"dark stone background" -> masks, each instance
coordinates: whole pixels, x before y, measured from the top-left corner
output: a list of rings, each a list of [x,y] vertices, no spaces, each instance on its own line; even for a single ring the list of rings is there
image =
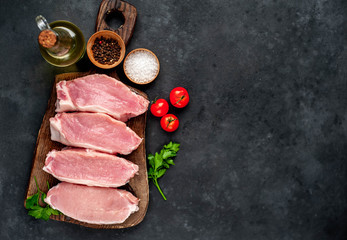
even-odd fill
[[[36,41],[39,32],[33,19],[41,13],[50,21],[61,19],[69,20],[79,26],[87,39],[92,35],[100,1],[78,1],[56,0],[36,1],[2,0],[0,6],[1,53],[0,76],[0,193],[1,197],[0,226],[0,239],[214,239],[346,239],[347,215],[347,111],[346,81],[347,77],[346,26],[347,4],[345,0],[328,1],[320,0],[272,0],[148,1],[131,1],[138,9],[138,21],[128,51],[140,47],[151,49],[157,54],[161,64],[161,73],[154,83],[139,89],[146,91],[152,99],[157,96],[167,98],[171,89],[177,86],[187,87],[191,97],[190,106],[180,111],[174,111],[180,119],[179,131],[169,135],[160,129],[159,120],[149,115],[146,136],[147,153],[160,150],[161,146],[170,140],[179,141],[183,145],[176,159],[176,165],[159,181],[169,201],[163,201],[157,190],[150,183],[150,204],[144,221],[139,226],[123,230],[97,230],[60,222],[36,220],[29,216],[23,206],[35,143],[55,74],[88,69],[88,62],[61,69],[49,65],[41,58]]]

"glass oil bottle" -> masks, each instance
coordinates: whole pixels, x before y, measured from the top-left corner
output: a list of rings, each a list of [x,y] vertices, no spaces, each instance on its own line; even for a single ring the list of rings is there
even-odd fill
[[[85,52],[86,45],[84,37],[80,29],[75,25],[70,22],[61,20],[52,22],[53,23],[48,24],[47,20],[41,15],[36,17],[36,21],[37,25],[41,31],[38,38],[39,46],[42,57],[49,63],[55,66],[61,67],[65,67],[71,65],[75,63],[82,58]]]

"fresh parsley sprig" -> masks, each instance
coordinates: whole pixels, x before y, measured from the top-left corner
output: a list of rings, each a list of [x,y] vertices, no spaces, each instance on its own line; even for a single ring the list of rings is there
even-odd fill
[[[158,189],[165,201],[166,200],[167,200],[158,183],[158,179],[164,175],[167,170],[170,166],[171,165],[175,165],[173,161],[173,156],[174,158],[179,150],[180,144],[178,143],[173,143],[172,140],[169,144],[165,145],[164,146],[160,153],[156,152],[155,155],[151,154],[148,154],[149,169],[148,172],[148,178],[152,180],[154,184]]]
[[[43,207],[39,204],[40,196],[41,194],[41,199],[44,204],[44,199],[47,197],[46,193],[42,192],[39,188],[36,177],[34,177],[34,178],[38,192],[35,194],[27,198],[26,201],[25,207],[29,210],[28,215],[32,216],[37,219],[42,219],[47,221],[50,217],[51,214],[55,215],[59,215],[61,213],[60,212],[56,210],[51,208],[48,204],[44,207]],[[48,191],[50,188],[48,181],[47,180]]]

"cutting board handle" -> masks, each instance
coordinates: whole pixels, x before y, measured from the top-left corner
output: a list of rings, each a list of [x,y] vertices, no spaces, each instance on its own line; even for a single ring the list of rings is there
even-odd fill
[[[118,0],[103,0],[100,5],[99,10],[97,17],[95,31],[106,30],[110,30],[115,32],[122,37],[123,40],[126,46],[133,34],[137,16],[137,12],[136,8],[132,5],[124,1]],[[124,19],[124,24],[120,26],[117,30],[112,29],[106,22],[107,16],[114,12],[119,12],[123,15]]]

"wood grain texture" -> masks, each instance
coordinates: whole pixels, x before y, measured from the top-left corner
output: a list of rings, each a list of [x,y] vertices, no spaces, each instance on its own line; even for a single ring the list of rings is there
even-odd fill
[[[77,224],[88,227],[96,228],[115,229],[131,227],[140,223],[143,219],[147,210],[149,199],[149,195],[147,169],[146,160],[145,141],[146,113],[145,113],[137,117],[130,119],[126,125],[136,132],[143,140],[139,147],[129,155],[123,157],[131,161],[139,166],[139,174],[130,180],[123,188],[131,192],[140,199],[139,206],[139,211],[133,213],[123,224],[104,225],[100,225],[84,223],[63,215],[55,216],[51,214],[51,219]],[[26,198],[36,193],[37,189],[35,184],[34,177],[36,177],[38,182],[39,188],[44,192],[48,192],[47,180],[51,186],[56,185],[59,181],[49,174],[42,170],[47,153],[54,149],[60,150],[64,145],[50,140],[50,129],[49,118],[54,117],[55,113],[55,104],[57,97],[55,84],[63,80],[70,80],[87,75],[92,73],[92,71],[85,73],[68,73],[57,75],[55,81],[45,114],[39,131],[34,154],[32,167]],[[148,99],[146,94],[134,88],[128,87],[134,92]],[[109,73],[109,75],[118,79],[117,75],[114,71]]]
[[[114,31],[121,36],[126,46],[133,34],[137,16],[137,12],[136,8],[132,5],[126,2],[118,0],[103,0],[100,6],[96,22],[96,26],[95,31],[105,30],[109,30]],[[112,29],[106,22],[106,17],[116,11],[120,12],[124,18],[124,24],[120,26],[117,30]]]

